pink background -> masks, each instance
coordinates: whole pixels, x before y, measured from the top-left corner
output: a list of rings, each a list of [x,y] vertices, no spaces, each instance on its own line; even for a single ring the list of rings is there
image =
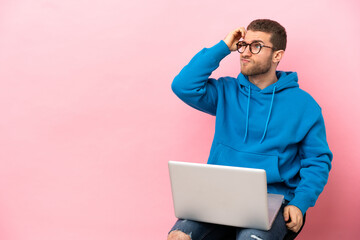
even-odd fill
[[[279,69],[297,71],[300,78],[300,86],[311,94],[323,108],[329,144],[334,154],[333,167],[328,183],[315,208],[309,209],[306,227],[298,239],[357,239],[360,233],[358,218],[360,211],[360,137],[359,80],[360,34],[359,1],[291,1],[285,0],[231,1],[178,1],[156,0],[152,1],[84,0],[12,0],[0,2],[0,162],[0,240],[40,240],[165,239],[168,231],[175,221],[167,168],[167,160],[206,162],[214,130],[214,117],[196,111],[182,103],[170,90],[171,81],[192,56],[204,47],[210,47],[225,37],[228,32],[239,26],[246,26],[254,18],[270,18],[278,21],[286,27],[288,34],[288,48]],[[239,72],[239,54],[233,53],[222,62],[214,77],[226,75],[236,76]]]

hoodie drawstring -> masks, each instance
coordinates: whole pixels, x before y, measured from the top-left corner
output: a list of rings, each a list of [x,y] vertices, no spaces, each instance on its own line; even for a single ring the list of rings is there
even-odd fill
[[[247,137],[248,129],[249,112],[250,100],[251,91],[251,87],[249,85],[248,98],[247,110],[246,123],[246,127],[245,134],[243,142],[245,142]]]
[[[275,92],[276,86],[274,86],[272,96],[271,105],[270,103],[270,108],[268,116],[266,123],[264,132],[261,141],[260,139],[260,143],[262,143],[265,137],[267,130],[271,114],[273,104]]]

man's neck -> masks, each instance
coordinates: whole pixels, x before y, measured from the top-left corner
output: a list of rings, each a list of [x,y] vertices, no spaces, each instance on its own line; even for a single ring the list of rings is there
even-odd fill
[[[275,72],[270,72],[270,71],[267,73],[259,75],[249,76],[249,81],[255,85],[262,90],[274,83],[278,80]]]

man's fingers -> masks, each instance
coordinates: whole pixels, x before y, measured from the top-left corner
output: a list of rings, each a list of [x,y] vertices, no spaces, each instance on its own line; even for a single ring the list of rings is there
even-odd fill
[[[286,224],[287,228],[293,231],[294,232],[298,232],[300,229],[302,225],[302,220],[300,216],[300,218],[298,217],[293,217],[292,221]]]
[[[299,223],[292,222],[287,224],[286,223],[287,228],[294,232],[298,232],[301,226],[302,225],[297,224]]]
[[[235,51],[237,49],[236,44],[240,39],[245,37],[246,31],[244,27],[239,27],[231,32],[225,37],[224,41],[227,45],[231,51]]]
[[[245,28],[242,27],[240,30],[242,34],[241,37],[242,38],[244,39],[246,34],[246,32]]]
[[[290,221],[286,223],[286,225],[290,230],[290,228],[294,228],[297,224],[297,221],[295,217],[294,216],[290,218],[287,220],[291,220]]]
[[[235,36],[234,36],[237,41],[241,40],[240,39],[245,37],[246,31],[244,27],[241,27],[234,30],[234,32]]]
[[[294,221],[292,221],[286,224],[286,225],[289,229],[293,228],[298,224]]]
[[[283,215],[284,217],[285,222],[288,222],[289,220],[289,208],[285,207]]]
[[[297,207],[290,205],[289,205],[284,208],[284,219],[286,223],[287,228],[294,232],[298,232],[300,229],[303,223],[303,217],[301,211]],[[289,221],[291,222],[288,222]]]
[[[303,225],[303,221],[302,217],[299,217],[297,227],[296,226],[295,232],[298,232],[302,226]]]

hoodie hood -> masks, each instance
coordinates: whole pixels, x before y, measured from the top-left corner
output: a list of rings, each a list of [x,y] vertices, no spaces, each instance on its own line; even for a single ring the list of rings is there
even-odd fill
[[[272,94],[273,92],[274,87],[276,87],[275,93],[288,88],[299,87],[298,81],[298,77],[296,72],[290,72],[276,71],[276,75],[278,79],[278,81],[262,90],[255,85],[249,81],[248,76],[244,75],[240,73],[237,78],[240,85],[240,88],[246,90],[247,92],[247,88],[251,88],[252,91],[255,91],[260,92],[266,94]]]
[[[271,116],[271,113],[275,96],[275,93],[279,92],[285,89],[292,88],[299,88],[297,73],[295,72],[288,72],[276,71],[276,75],[278,79],[277,82],[263,89],[259,88],[248,80],[248,76],[244,75],[241,72],[238,76],[238,80],[239,86],[241,90],[245,91],[248,96],[246,120],[245,133],[243,141],[245,142],[247,138],[248,129],[249,123],[250,102],[251,96],[251,91],[255,91],[264,94],[272,94],[270,106],[262,138],[261,137],[260,143],[262,143],[265,138]]]

